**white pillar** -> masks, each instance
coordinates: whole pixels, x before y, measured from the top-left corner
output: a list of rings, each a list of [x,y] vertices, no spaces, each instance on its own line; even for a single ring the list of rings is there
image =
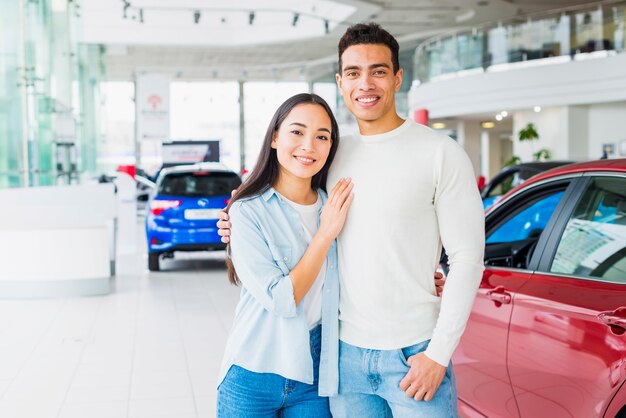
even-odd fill
[[[239,81],[239,120],[240,158],[240,173],[246,168],[245,163],[245,119],[244,96],[244,81]]]
[[[488,179],[490,178],[490,161],[491,157],[490,148],[490,136],[488,131],[483,130],[480,135],[480,142],[481,146],[480,151],[480,174]]]

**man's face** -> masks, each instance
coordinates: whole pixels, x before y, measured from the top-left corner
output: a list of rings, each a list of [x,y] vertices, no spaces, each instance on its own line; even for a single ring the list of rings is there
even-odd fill
[[[399,90],[402,83],[402,69],[394,75],[391,52],[387,46],[380,44],[360,44],[348,47],[343,53],[341,57],[342,64],[341,73],[336,75],[336,80],[347,107],[355,116],[361,128],[365,125],[377,131],[376,127],[383,127],[396,119],[395,100],[395,93]]]

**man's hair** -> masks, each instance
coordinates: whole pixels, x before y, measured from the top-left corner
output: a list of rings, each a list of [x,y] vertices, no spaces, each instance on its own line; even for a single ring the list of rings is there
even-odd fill
[[[379,25],[373,22],[371,23],[361,23],[350,26],[340,40],[338,46],[339,70],[340,75],[342,72],[342,54],[351,46],[365,44],[380,44],[388,47],[391,50],[393,70],[394,74],[400,69],[399,60],[399,46],[397,40],[388,32]]]

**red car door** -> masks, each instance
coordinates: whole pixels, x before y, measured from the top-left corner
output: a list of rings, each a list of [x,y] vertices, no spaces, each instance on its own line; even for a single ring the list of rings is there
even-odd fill
[[[532,261],[532,251],[560,201],[569,182],[560,182],[557,186],[543,187],[539,194],[521,194],[510,199],[488,215],[486,226],[487,247],[485,254],[486,267],[466,329],[453,358],[459,401],[459,411],[462,416],[471,417],[476,412],[492,418],[503,417],[520,417],[507,367],[507,350],[509,323],[517,292],[532,275],[529,265]]]
[[[515,292],[530,276],[528,273],[500,268],[487,268],[478,291],[469,321],[460,343],[453,357],[454,372],[457,380],[457,390],[460,403],[459,410],[462,416],[472,416],[466,411],[477,410],[489,417],[519,417],[506,366],[506,359],[508,324],[512,309],[512,299]]]
[[[537,271],[517,292],[511,319],[508,349],[508,367],[521,417],[569,417],[603,417],[607,406],[626,377],[626,178],[618,176],[593,177],[581,178],[579,199],[573,202],[570,216],[562,216],[551,237],[552,245],[546,246]]]

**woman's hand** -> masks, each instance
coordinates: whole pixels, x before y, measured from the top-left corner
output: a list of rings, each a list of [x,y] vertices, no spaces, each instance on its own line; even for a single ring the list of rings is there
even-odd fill
[[[350,178],[345,179],[341,179],[334,187],[330,193],[327,201],[325,204],[320,217],[320,225],[318,233],[327,239],[334,240],[337,236],[343,227],[345,222],[348,210],[354,198],[354,192],[352,194],[353,184]]]

